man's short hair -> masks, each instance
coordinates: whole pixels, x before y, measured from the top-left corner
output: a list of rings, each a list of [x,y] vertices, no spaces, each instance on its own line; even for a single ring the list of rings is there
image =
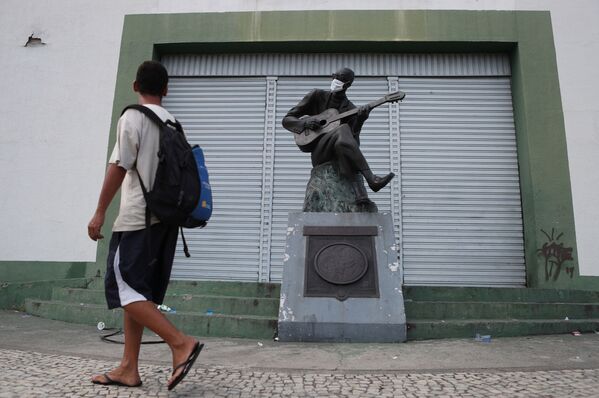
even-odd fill
[[[138,84],[138,89],[140,94],[159,96],[162,96],[168,84],[168,74],[166,68],[160,63],[156,61],[145,61],[138,67],[136,75],[136,80]]]

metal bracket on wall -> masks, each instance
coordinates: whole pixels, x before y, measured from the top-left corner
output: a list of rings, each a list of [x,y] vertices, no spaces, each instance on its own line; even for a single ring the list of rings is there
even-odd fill
[[[391,211],[393,222],[393,227],[395,236],[400,267],[403,269],[403,250],[401,250],[402,238],[402,224],[401,219],[402,197],[401,183],[402,179],[401,172],[400,135],[399,110],[399,102],[389,104],[390,160],[391,169],[398,176],[391,181],[391,196],[392,200],[391,207]],[[400,90],[398,77],[388,77],[389,92],[395,92]],[[403,280],[400,282],[403,284]]]
[[[269,76],[265,78],[267,83],[266,92],[265,121],[264,126],[263,159],[261,214],[260,236],[259,243],[260,247],[259,260],[259,282],[270,282],[270,256],[272,217],[273,188],[274,180],[274,161],[275,139],[276,115],[277,77]]]

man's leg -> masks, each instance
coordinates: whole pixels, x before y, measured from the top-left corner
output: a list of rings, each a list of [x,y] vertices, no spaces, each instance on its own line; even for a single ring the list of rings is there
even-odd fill
[[[144,326],[134,320],[127,311],[124,311],[123,319],[124,335],[124,351],[121,363],[118,367],[107,373],[111,380],[120,382],[132,386],[138,384],[141,380],[138,369],[138,362]],[[91,379],[97,382],[104,383],[108,382],[105,375],[96,375]]]
[[[382,177],[377,176],[373,174],[350,128],[347,124],[343,124],[335,133],[335,156],[339,165],[339,170],[343,176],[349,180],[356,195],[356,203],[367,203],[371,202],[364,188],[364,184],[358,173],[363,175],[370,188],[376,193],[391,181],[396,174],[390,173]]]
[[[390,173],[386,176],[380,177],[373,174],[361,150],[348,125],[341,125],[335,133],[337,136],[335,143],[335,150],[340,169],[341,174],[353,182],[354,189],[360,188],[361,181],[355,177],[356,172],[362,173],[370,188],[375,192],[377,192],[389,183],[394,176],[394,173]],[[365,195],[365,191],[359,192],[355,191],[359,201]]]
[[[144,326],[133,319],[127,311],[124,311],[124,331],[125,341],[123,358],[121,362],[121,367],[133,374],[139,379],[138,366],[140,350]]]
[[[128,304],[124,308],[125,312],[128,313],[135,322],[148,328],[160,336],[169,346],[172,352],[173,364],[173,368],[186,361],[197,343],[196,339],[181,332],[157,309],[155,303],[148,301],[139,301]],[[183,369],[179,368],[175,374],[169,380],[169,384]]]
[[[130,303],[122,306],[124,310],[125,348],[121,366],[108,373],[108,377],[114,376],[116,380],[131,385],[135,385],[118,377],[118,373],[137,366],[142,335],[144,326],[158,334],[171,348],[174,366],[186,361],[197,343],[196,339],[179,332],[157,308],[153,301],[144,300],[144,296],[138,292],[151,296],[156,296],[156,301],[160,302],[164,297],[168,284],[177,238],[177,229],[157,224],[151,227],[154,250],[159,253],[148,253],[146,230],[118,233],[114,233],[111,241],[106,280],[106,294],[110,309],[120,306],[123,301]],[[152,270],[152,277],[132,277],[132,275],[143,275],[148,272],[148,254],[150,258],[160,254],[160,260]],[[160,281],[160,286],[147,286],[147,280]],[[98,374],[93,380],[106,383],[106,377]],[[179,369],[174,376],[179,375],[183,369]]]
[[[363,181],[359,172],[359,168],[369,168],[368,163],[361,152],[357,143],[348,125],[345,124],[338,127],[337,129],[326,134],[320,138],[311,154],[312,164],[314,167],[329,161],[335,161],[338,166],[340,175],[349,181],[355,194],[357,204],[367,204],[371,202],[364,187]]]
[[[123,317],[123,327],[125,338],[124,350],[121,364],[116,368],[106,373],[93,376],[92,381],[98,383],[105,384],[109,382],[106,377],[107,375],[111,380],[129,385],[136,385],[140,383],[140,378],[138,370],[138,361],[143,329],[143,325],[137,323],[125,310]],[[107,260],[107,266],[105,278],[105,290],[106,298],[109,308],[115,308],[120,306],[119,288],[116,275],[118,268],[115,271],[115,261],[119,261],[119,247],[123,233],[121,232],[113,232],[109,246],[109,252]]]
[[[355,179],[354,175],[361,170],[369,169],[369,166],[359,147],[357,142],[352,133],[351,129],[347,124],[343,124],[334,133],[336,137],[334,144],[335,157],[338,161],[340,172],[346,178],[351,181]]]

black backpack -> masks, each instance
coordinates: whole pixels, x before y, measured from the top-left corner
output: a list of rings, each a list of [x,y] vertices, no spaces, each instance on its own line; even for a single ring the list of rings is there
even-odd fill
[[[138,172],[140,183],[146,202],[146,228],[150,227],[151,214],[153,214],[163,223],[180,227],[184,248],[185,256],[190,257],[189,251],[183,233],[182,227],[190,228],[203,227],[207,224],[205,220],[198,220],[191,216],[199,201],[201,188],[201,184],[196,163],[191,146],[186,139],[182,128],[178,120],[173,123],[169,119],[165,122],[146,106],[136,104],[125,107],[122,114],[129,109],[134,109],[143,113],[160,128],[159,148],[158,155],[159,161],[152,190],[148,191]]]

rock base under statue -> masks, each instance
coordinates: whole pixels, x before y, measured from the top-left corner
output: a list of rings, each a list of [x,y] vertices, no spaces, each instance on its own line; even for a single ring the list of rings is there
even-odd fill
[[[350,182],[339,174],[336,163],[332,162],[328,162],[317,166],[312,169],[310,179],[307,185],[303,211],[306,212],[334,212],[338,213],[361,212],[375,213],[379,210],[374,202],[356,204],[356,196]]]

